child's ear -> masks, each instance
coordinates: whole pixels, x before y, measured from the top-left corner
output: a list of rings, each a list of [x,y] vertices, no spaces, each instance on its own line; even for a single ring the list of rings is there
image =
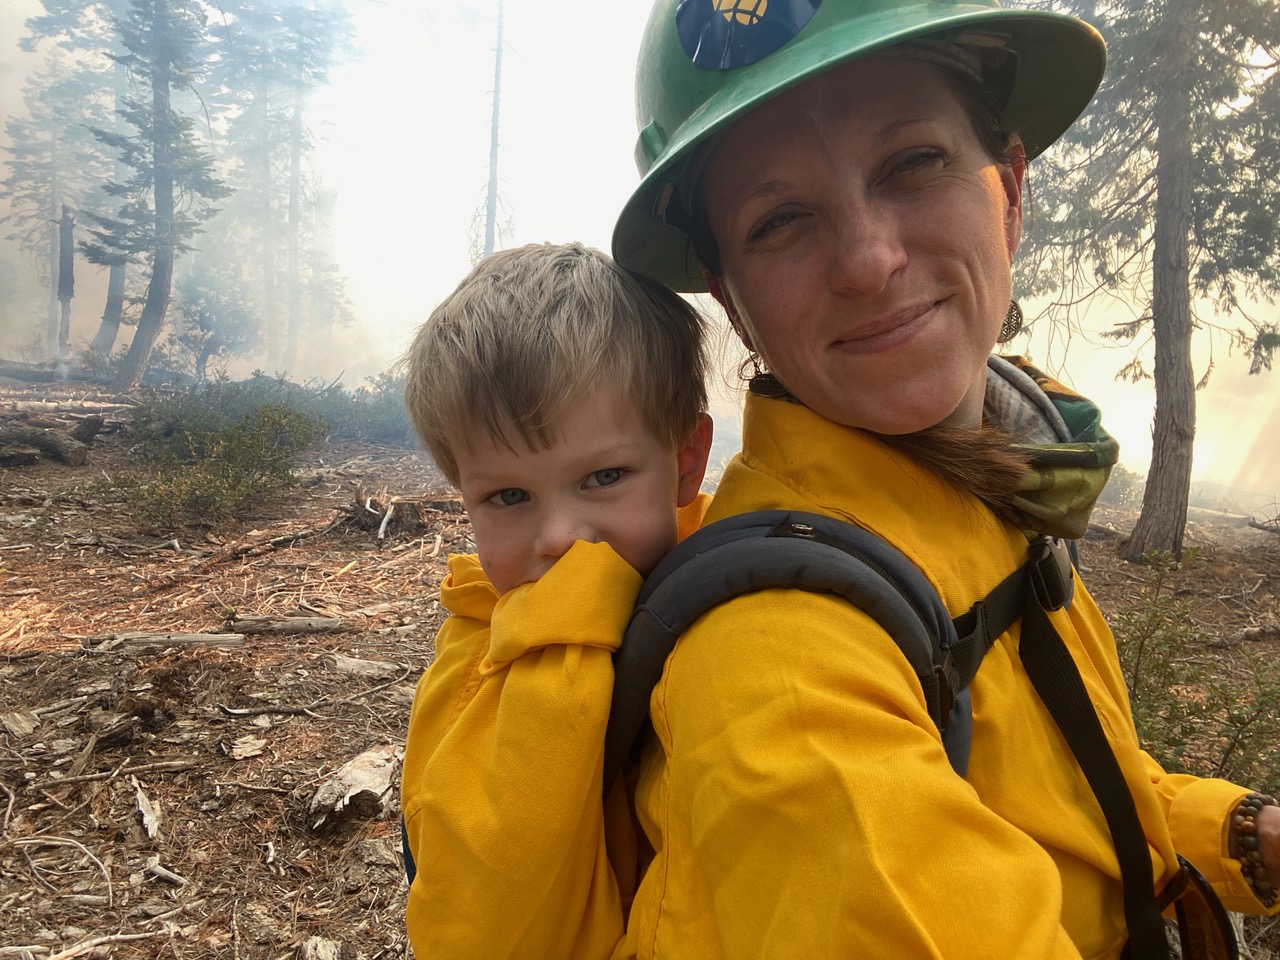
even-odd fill
[[[697,424],[685,442],[677,452],[677,461],[679,472],[677,507],[684,507],[695,499],[700,489],[706,468],[713,435],[713,424],[710,416],[705,413],[699,415]]]

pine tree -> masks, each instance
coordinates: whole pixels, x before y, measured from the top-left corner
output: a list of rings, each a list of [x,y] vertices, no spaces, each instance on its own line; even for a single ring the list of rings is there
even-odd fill
[[[237,195],[226,209],[225,228],[243,227],[257,260],[268,369],[289,372],[295,367],[302,326],[308,239],[306,227],[315,192],[306,175],[307,161],[314,147],[306,117],[309,95],[327,79],[329,69],[347,47],[351,27],[341,0],[225,0],[213,27],[222,44],[219,66],[212,79],[219,89],[214,98],[226,119],[228,150],[234,164],[229,176]]]
[[[212,156],[200,146],[192,116],[173,109],[173,93],[191,89],[203,71],[208,50],[204,13],[197,0],[131,0],[129,11],[117,23],[125,53],[121,58],[135,86],[121,108],[123,118],[134,132],[128,136],[97,128],[95,135],[115,150],[130,174],[124,181],[113,181],[106,190],[123,200],[118,215],[90,217],[98,225],[85,247],[96,263],[144,258],[151,268],[145,298],[130,350],[116,371],[115,387],[129,390],[140,382],[165,319],[171,293],[175,260],[214,211],[209,203],[226,195],[227,189],[213,174]]]
[[[58,339],[61,315],[57,286],[59,271],[59,226],[64,205],[74,210],[101,209],[104,198],[99,189],[108,168],[102,151],[88,129],[90,124],[105,122],[107,103],[93,76],[59,48],[54,50],[41,68],[28,79],[23,93],[28,116],[9,120],[5,128],[12,145],[6,163],[8,171],[0,186],[10,199],[9,236],[36,259],[41,282],[49,292],[47,315],[43,337],[48,353],[53,356]]]
[[[123,52],[114,22],[128,10],[128,0],[40,0],[45,13],[28,19],[26,25],[30,34],[19,43],[24,50],[33,51],[45,40],[74,57],[79,72],[88,84],[110,99],[110,116],[116,118],[115,133],[124,135],[125,131],[119,113],[127,88],[126,70],[120,58]],[[109,276],[107,296],[100,324],[90,346],[91,351],[104,357],[110,354],[123,319],[127,264],[120,259],[108,263]],[[126,175],[117,162],[115,169],[100,177],[104,183],[109,175],[120,181]],[[118,203],[107,199],[107,213],[118,213]],[[95,117],[90,122],[98,126],[107,125],[108,119]],[[77,132],[83,137],[89,132],[81,126]]]
[[[1199,329],[1223,332],[1249,353],[1252,373],[1270,367],[1278,330],[1251,313],[1251,302],[1280,291],[1280,144],[1274,133],[1280,117],[1280,82],[1275,51],[1280,49],[1280,4],[1275,0],[1109,0],[1020,4],[1064,8],[1096,24],[1108,42],[1108,74],[1092,106],[1056,147],[1033,164],[1034,209],[1020,261],[1019,289],[1030,295],[1053,294],[1050,317],[1067,320],[1084,299],[1101,294],[1137,303],[1136,317],[1111,333],[1128,341],[1150,332],[1155,344],[1153,376],[1156,394],[1152,458],[1140,518],[1122,553],[1135,561],[1154,548],[1181,554],[1190,485],[1197,382],[1191,358],[1192,336]],[[1141,379],[1147,372],[1136,359],[1121,374]],[[1213,319],[1197,315],[1198,305],[1212,303]]]

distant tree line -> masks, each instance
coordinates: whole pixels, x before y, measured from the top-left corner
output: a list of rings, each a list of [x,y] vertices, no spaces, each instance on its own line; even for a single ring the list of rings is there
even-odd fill
[[[164,352],[200,381],[216,356],[257,355],[271,371],[295,371],[303,343],[324,350],[334,326],[350,321],[350,307],[332,253],[333,197],[314,172],[309,103],[336,63],[351,53],[351,26],[344,0],[41,0],[44,13],[28,20],[22,48],[46,54],[24,89],[26,115],[5,124],[11,145],[0,186],[10,194],[9,236],[32,255],[50,295],[43,340],[47,354],[65,357],[71,259],[65,248],[74,226],[80,229],[76,252],[109,272],[101,322],[87,349],[113,371],[117,388],[136,387],[170,324]],[[122,324],[137,326],[127,351],[116,349]]]

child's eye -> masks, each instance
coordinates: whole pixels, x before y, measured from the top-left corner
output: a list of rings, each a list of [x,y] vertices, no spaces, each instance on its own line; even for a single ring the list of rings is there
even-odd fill
[[[620,468],[608,468],[596,471],[589,476],[584,484],[587,487],[606,487],[617,483],[622,477],[624,471]]]
[[[503,488],[486,499],[487,501],[499,506],[513,506],[523,502],[529,499],[527,492],[519,488]]]

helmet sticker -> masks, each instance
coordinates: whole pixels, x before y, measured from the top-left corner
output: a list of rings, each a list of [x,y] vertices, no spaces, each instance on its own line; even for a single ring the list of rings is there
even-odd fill
[[[677,31],[683,50],[695,65],[708,70],[728,70],[752,64],[781,48],[807,25],[823,0],[680,0],[675,15]]]

